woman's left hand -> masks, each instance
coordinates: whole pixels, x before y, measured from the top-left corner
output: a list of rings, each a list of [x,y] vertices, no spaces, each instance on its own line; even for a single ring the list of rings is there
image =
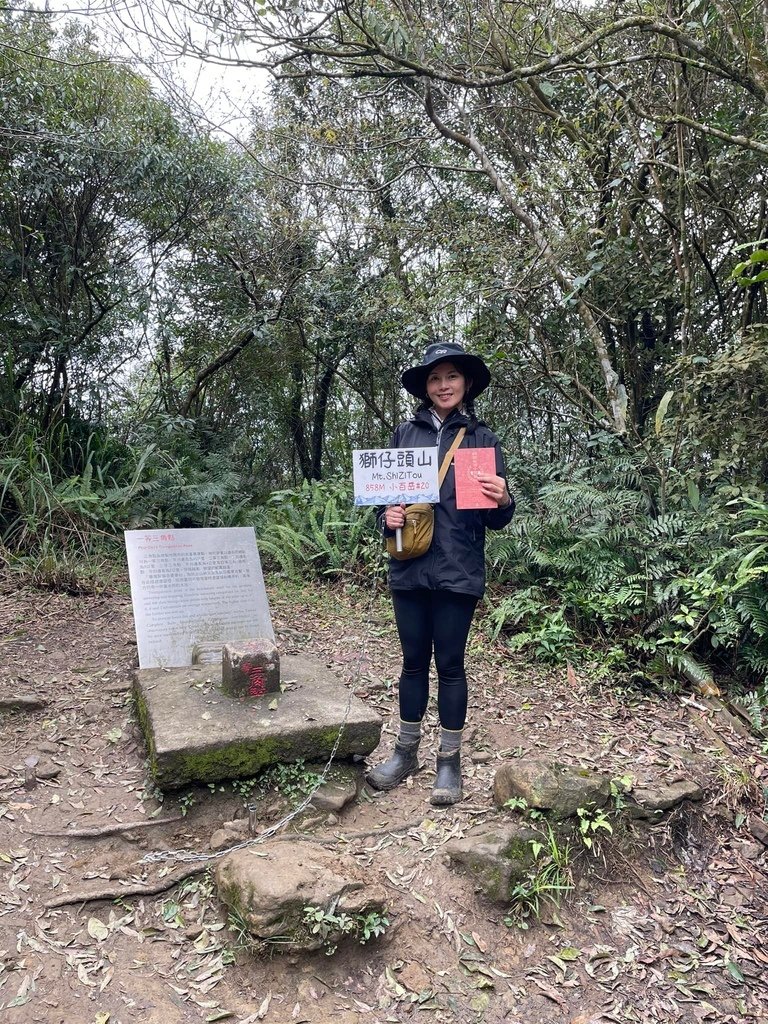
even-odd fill
[[[511,500],[504,478],[494,475],[478,473],[477,478],[484,496],[496,502],[497,506],[502,507],[506,507],[510,504]]]

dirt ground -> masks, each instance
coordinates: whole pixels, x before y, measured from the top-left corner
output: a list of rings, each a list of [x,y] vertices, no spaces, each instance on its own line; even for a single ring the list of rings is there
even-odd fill
[[[695,695],[622,692],[558,669],[550,672],[506,653],[476,629],[471,638],[471,700],[467,734],[465,800],[451,809],[430,807],[435,730],[422,745],[424,770],[395,792],[363,795],[333,824],[317,814],[302,815],[288,826],[342,849],[389,889],[389,928],[383,938],[364,946],[342,946],[335,955],[259,955],[246,947],[217,900],[208,874],[198,873],[166,891],[131,893],[138,886],[160,889],[177,877],[177,863],[141,864],[148,850],[208,849],[212,832],[243,810],[245,786],[194,787],[161,797],[147,775],[146,754],[133,714],[130,685],[136,647],[127,593],[74,596],[19,589],[11,576],[0,578],[0,696],[43,697],[44,707],[0,713],[0,1020],[13,1024],[179,1024],[202,1021],[355,1024],[411,1020],[591,1024],[598,1022],[768,1022],[768,859],[749,822],[762,819],[766,761],[756,740],[731,730]],[[557,908],[545,903],[541,920],[512,920],[508,908],[487,902],[444,854],[447,841],[501,815],[491,800],[493,775],[504,759],[536,755],[574,760],[635,782],[694,778],[706,787],[706,801],[679,809],[661,823],[620,828],[602,838],[597,856],[576,843],[570,858],[574,887]],[[383,714],[385,748],[392,742],[397,645],[386,602],[339,590],[289,592],[267,581],[282,652],[305,651],[323,659]],[[288,806],[277,792],[263,800],[259,818],[266,824]],[[38,782],[25,789],[25,762],[32,757]],[[74,830],[99,832],[81,837],[40,834]],[[124,827],[146,819],[145,829]]]

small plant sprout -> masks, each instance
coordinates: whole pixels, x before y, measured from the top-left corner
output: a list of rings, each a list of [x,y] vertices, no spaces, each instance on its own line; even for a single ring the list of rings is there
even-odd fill
[[[242,797],[244,801],[248,801],[259,782],[256,778],[245,778],[243,779],[234,779],[231,784],[233,791]]]
[[[527,801],[524,797],[512,797],[503,804],[504,808],[519,812],[526,818],[531,821],[535,821],[546,818],[545,812],[534,807],[530,807]]]
[[[292,764],[275,764],[263,772],[257,781],[262,794],[272,791],[277,791],[293,805],[297,804],[314,790],[321,782],[321,775],[306,765],[302,759]]]
[[[598,846],[596,842],[597,833],[602,830],[609,834],[613,834],[613,828],[605,812],[601,809],[576,808],[579,821],[579,831],[584,847],[597,853]]]
[[[617,812],[622,810],[625,805],[625,795],[632,790],[633,782],[631,775],[624,774],[613,778],[610,783],[610,792],[614,807]]]
[[[569,891],[572,887],[570,864],[570,847],[567,843],[561,845],[551,826],[546,822],[546,831],[542,831],[542,840],[530,839],[530,846],[536,863],[527,876],[513,887],[510,893],[511,901],[510,912],[504,919],[505,926],[527,930],[530,918],[539,919],[542,903],[545,899],[558,905],[561,894]]]
[[[303,924],[311,934],[316,935],[321,939],[327,955],[332,955],[336,952],[339,940],[344,936],[349,936],[362,944],[383,934],[389,924],[386,914],[373,910],[363,914],[349,915],[345,913],[335,913],[335,905],[327,909],[308,904],[303,911]]]
[[[190,808],[196,803],[196,799],[193,793],[187,793],[179,799],[179,809],[180,813],[184,818],[188,813]]]

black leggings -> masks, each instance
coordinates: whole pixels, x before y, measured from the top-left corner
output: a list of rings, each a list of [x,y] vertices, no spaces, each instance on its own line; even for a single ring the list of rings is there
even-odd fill
[[[466,718],[468,689],[464,665],[464,656],[469,629],[478,599],[474,596],[437,590],[418,589],[414,590],[392,590],[392,596],[396,622],[403,654],[403,666],[399,684],[399,706],[401,719],[411,722],[422,721],[426,710],[429,693],[429,668],[433,650],[438,677],[438,711],[441,726],[452,731],[462,729]]]

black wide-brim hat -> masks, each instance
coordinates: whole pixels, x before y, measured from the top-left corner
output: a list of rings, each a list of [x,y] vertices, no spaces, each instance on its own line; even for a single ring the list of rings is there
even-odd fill
[[[426,383],[430,370],[436,365],[443,362],[451,362],[467,377],[471,379],[471,385],[467,397],[474,398],[488,387],[491,377],[489,369],[480,357],[467,353],[459,343],[438,341],[431,344],[427,347],[421,364],[410,368],[403,373],[401,380],[403,387],[411,394],[418,398],[423,399],[427,397]]]

